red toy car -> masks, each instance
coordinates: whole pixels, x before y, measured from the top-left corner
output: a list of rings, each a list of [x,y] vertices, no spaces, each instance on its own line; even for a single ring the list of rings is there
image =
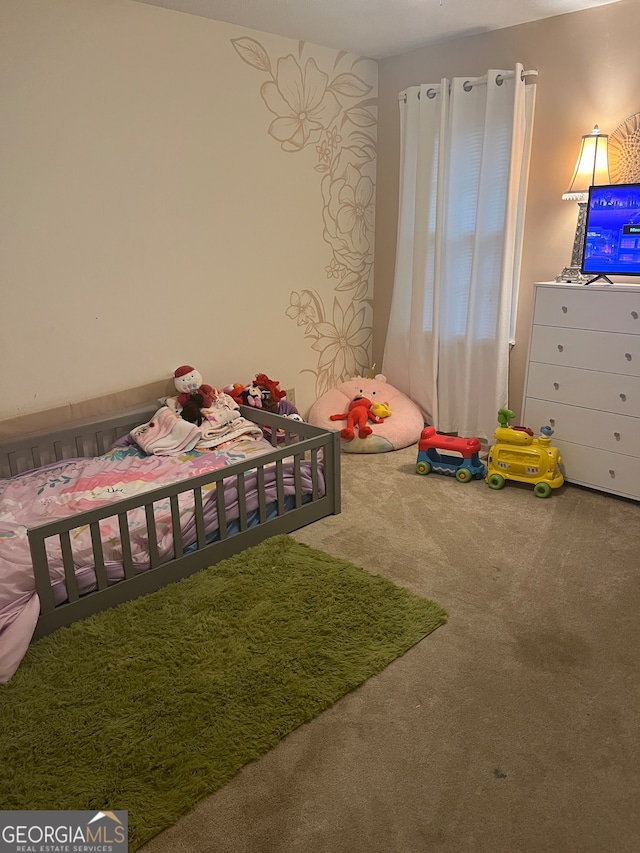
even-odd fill
[[[486,474],[486,468],[479,458],[481,446],[478,438],[461,438],[437,433],[434,427],[428,426],[422,430],[419,442],[419,449],[416,466],[416,472],[420,474],[427,474],[432,472],[455,476],[458,481],[467,482],[473,478],[482,479]]]

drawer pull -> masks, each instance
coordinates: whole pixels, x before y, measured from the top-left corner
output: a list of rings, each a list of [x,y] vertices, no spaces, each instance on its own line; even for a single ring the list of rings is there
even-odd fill
[[[563,345],[559,344],[557,347],[557,348],[559,352],[563,352],[564,348]]]
[[[612,479],[616,479],[615,478],[616,475],[614,470],[610,468],[609,473]]]
[[[559,386],[560,387],[558,382],[554,382],[553,385],[553,386],[555,390],[559,390]]]
[[[620,439],[620,433],[618,432],[614,432],[614,437],[616,441],[619,441]]]
[[[625,359],[630,362],[632,359],[632,355],[629,353],[625,353]]]
[[[562,312],[566,314],[568,310],[567,306],[562,306]]]
[[[619,396],[621,400],[621,401],[625,402],[627,398],[626,394],[622,393]]]
[[[633,319],[638,319],[638,315],[639,316],[637,311],[633,311],[632,310],[631,315]]]
[[[551,418],[548,419],[550,425],[553,426],[555,426],[555,419]]]

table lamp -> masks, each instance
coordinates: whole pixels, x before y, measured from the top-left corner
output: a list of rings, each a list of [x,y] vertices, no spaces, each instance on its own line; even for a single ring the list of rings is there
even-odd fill
[[[610,183],[608,159],[608,135],[600,132],[597,124],[590,133],[583,135],[579,154],[571,182],[567,191],[562,196],[562,200],[576,200],[579,209],[570,266],[564,268],[561,274],[555,278],[557,282],[572,282],[583,283],[590,278],[581,272],[584,247],[585,228],[589,187],[593,185],[605,185]]]

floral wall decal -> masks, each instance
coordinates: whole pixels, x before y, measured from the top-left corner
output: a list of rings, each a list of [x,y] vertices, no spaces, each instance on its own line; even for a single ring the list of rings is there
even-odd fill
[[[373,263],[376,144],[376,98],[371,96],[374,86],[353,70],[360,59],[338,51],[330,74],[321,69],[313,56],[303,60],[305,42],[299,42],[297,59],[293,54],[280,56],[274,63],[263,45],[251,37],[231,39],[234,48],[243,61],[269,77],[260,88],[260,96],[273,117],[267,131],[286,154],[313,148],[316,161],[313,169],[321,175],[320,190],[322,205],[323,238],[331,250],[331,256],[323,271],[324,277],[332,282],[332,293],[327,297],[315,289],[292,291],[286,312],[311,342],[311,349],[318,354],[316,366],[302,371],[315,375],[316,396],[353,376],[366,373],[371,363]]]

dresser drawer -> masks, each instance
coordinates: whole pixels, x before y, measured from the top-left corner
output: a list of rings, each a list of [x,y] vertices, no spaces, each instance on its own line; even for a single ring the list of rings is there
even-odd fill
[[[621,414],[636,418],[640,417],[640,377],[628,376],[540,363],[532,361],[529,365],[526,396],[576,406]]]
[[[589,448],[569,442],[556,442],[562,456],[565,479],[571,482],[600,489],[623,496],[636,499],[640,498],[640,458]]]
[[[640,376],[640,335],[623,334],[539,325],[533,325],[530,355],[530,361],[584,368],[598,371]]]
[[[536,324],[633,334],[640,334],[640,290],[621,291],[617,290],[590,290],[588,286],[578,286],[571,288],[537,287],[534,310],[533,323]]]
[[[563,441],[569,441],[575,444],[598,448],[617,453],[640,457],[640,419],[596,410],[587,410],[569,405],[531,398],[526,398],[522,423],[538,433],[541,426],[548,424],[554,428],[553,444]]]

